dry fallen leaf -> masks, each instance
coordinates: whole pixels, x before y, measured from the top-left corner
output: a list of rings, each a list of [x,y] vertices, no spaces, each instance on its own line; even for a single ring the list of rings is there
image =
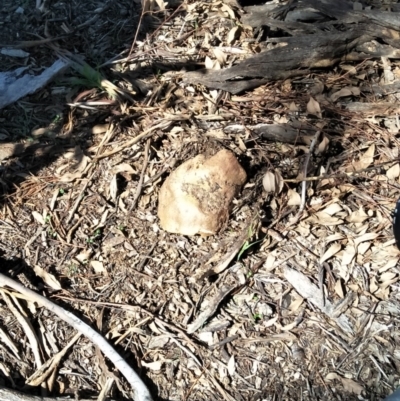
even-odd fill
[[[280,170],[275,170],[275,177],[277,192],[277,194],[280,194],[282,192],[284,184],[284,181],[282,176],[279,171]]]
[[[395,273],[391,272],[386,272],[380,276],[379,283],[379,285],[378,283],[380,289],[385,290],[391,285],[395,283],[399,280],[399,276]]]
[[[337,233],[330,235],[327,237],[325,239],[326,244],[329,244],[331,242],[341,240],[344,238],[343,234]]]
[[[327,135],[323,135],[323,136],[319,144],[317,149],[316,154],[322,154],[328,149],[329,143],[329,139],[325,136]]]
[[[220,65],[221,66],[225,66],[227,59],[227,54],[225,53],[220,49],[216,47],[215,46],[212,50],[217,60]]]
[[[372,144],[367,150],[360,158],[358,161],[353,162],[352,166],[354,170],[354,171],[358,171],[363,170],[367,168],[372,164],[374,160],[375,148],[375,144]]]
[[[45,221],[42,215],[39,213],[35,211],[32,211],[32,214],[34,218],[39,224],[44,225],[45,225]]]
[[[220,66],[217,60],[213,60],[206,56],[205,61],[205,68],[208,69],[220,69]]]
[[[134,174],[137,172],[127,163],[121,163],[121,164],[114,166],[111,170],[111,174],[126,173],[130,174]]]
[[[345,390],[345,391],[359,395],[363,392],[364,388],[359,384],[353,380],[351,379],[345,378],[333,372],[328,374],[325,378],[328,381],[337,380],[341,382]]]
[[[308,103],[307,104],[307,112],[312,115],[319,117],[317,118],[322,118],[322,115],[319,103],[313,98],[311,96],[310,99]]]
[[[62,289],[61,285],[55,277],[55,276],[50,273],[47,272],[39,266],[35,264],[34,269],[34,273],[35,271],[36,275],[42,278],[44,282],[48,285],[53,289],[57,290],[61,290]]]
[[[232,20],[235,20],[236,18],[235,14],[231,7],[230,7],[225,3],[223,3],[220,9],[226,13]]]
[[[342,266],[346,266],[350,264],[353,260],[356,254],[356,248],[353,246],[349,244],[348,244],[345,249],[342,255],[342,260],[341,262]]]
[[[21,143],[16,144],[12,143],[0,143],[0,162],[4,160],[13,156],[17,156],[21,154],[26,150],[27,146]]]
[[[232,45],[235,41],[239,35],[240,31],[240,27],[238,26],[234,26],[229,32],[227,36],[227,43],[230,45]]]
[[[387,178],[390,180],[396,179],[400,174],[400,164],[398,163],[396,163],[396,164],[388,169],[386,173]]]
[[[103,263],[99,261],[94,261],[93,259],[90,263],[90,264],[94,270],[97,274],[106,273],[107,273],[106,269],[104,267]]]
[[[305,220],[308,222],[312,224],[318,224],[327,226],[334,225],[338,225],[343,223],[343,220],[340,219],[332,216],[330,214],[323,212],[320,212],[313,214]]]
[[[271,193],[275,192],[276,188],[275,178],[275,174],[273,172],[269,171],[267,171],[264,176],[262,181],[264,189],[267,193]]]
[[[321,258],[320,260],[320,264],[324,263],[326,261],[340,251],[341,247],[342,246],[338,243],[334,243],[324,254]]]
[[[86,263],[92,254],[93,253],[92,249],[86,249],[81,252],[76,256],[75,257],[78,261],[82,263]]]
[[[303,274],[291,268],[285,267],[284,270],[284,274],[285,278],[301,296],[319,308],[322,312],[326,314],[332,318],[336,319],[337,324],[345,331],[351,333],[352,331],[351,323],[345,315],[341,315],[340,317],[333,317],[334,309],[335,309],[333,304],[329,300],[324,298],[321,291],[315,284],[311,282],[309,278]]]
[[[161,11],[165,11],[165,9],[168,4],[169,3],[162,1],[164,0],[155,0],[155,1],[157,4],[160,10]]]
[[[346,221],[350,223],[362,223],[366,220],[370,218],[365,212],[361,206],[360,209],[351,213],[350,215],[346,217]]]
[[[232,377],[235,372],[235,359],[233,355],[232,355],[229,360],[227,366],[228,373],[229,373]]]
[[[337,213],[341,211],[342,211],[342,207],[337,203],[332,203],[322,211],[322,212],[327,214],[331,216],[332,216]]]
[[[353,96],[359,96],[360,94],[360,89],[357,87],[345,87],[331,95],[331,99],[334,103],[335,102],[340,98],[342,97]]]
[[[117,176],[118,175],[113,175],[112,180],[111,178],[110,184],[109,191],[111,199],[115,202],[117,198],[118,193]]]
[[[354,239],[354,242],[356,247],[363,242],[370,241],[372,241],[378,237],[380,235],[377,233],[366,233]]]
[[[288,206],[296,206],[301,204],[301,199],[300,194],[295,191],[291,189],[289,189],[288,192]]]
[[[340,296],[339,297],[343,299],[344,297],[344,291],[343,284],[342,280],[337,280],[334,288],[336,293]]]
[[[160,361],[158,361],[147,363],[142,360],[141,363],[144,367],[146,367],[151,370],[154,371],[158,371],[160,370],[162,366],[162,362]]]
[[[83,151],[78,145],[73,152],[69,152],[64,154],[64,158],[71,160],[75,163],[70,167],[71,171],[66,173],[60,177],[59,181],[64,183],[73,181],[78,178],[81,178],[88,164],[91,159],[83,153]],[[57,170],[60,171],[60,169]],[[69,166],[64,166],[67,167]]]

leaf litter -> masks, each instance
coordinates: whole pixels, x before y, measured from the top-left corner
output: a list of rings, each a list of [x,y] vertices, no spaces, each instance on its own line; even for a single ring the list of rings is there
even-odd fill
[[[78,18],[50,28],[55,41],[28,49],[37,65],[45,65],[61,51],[84,54],[92,79],[99,68],[106,81],[92,88],[54,85],[1,112],[1,139],[21,145],[21,153],[3,152],[0,182],[5,195],[0,214],[0,243],[2,268],[18,280],[81,316],[113,344],[122,347],[127,362],[153,383],[158,398],[175,400],[320,399],[369,399],[386,396],[399,385],[399,296],[398,251],[391,230],[391,214],[399,194],[398,113],[400,66],[396,59],[376,57],[359,63],[347,61],[304,77],[270,82],[237,96],[180,81],[186,71],[202,65],[211,69],[222,69],[261,50],[252,28],[239,24],[243,10],[236,2],[146,3],[142,12],[128,1],[107,4],[103,10],[94,1],[75,5]],[[106,384],[107,366],[89,340],[79,339],[79,346],[71,342],[77,332],[44,308],[18,299],[19,294],[3,292],[0,345],[3,352],[1,363],[12,375],[4,379],[7,388],[14,382],[21,388],[35,373],[54,395],[74,394],[97,396],[102,389],[114,397],[127,397],[132,388],[121,376],[109,388]],[[156,214],[159,189],[173,168],[202,153],[214,154],[221,149],[229,149],[244,164],[249,180],[235,202],[228,222],[221,232],[208,238],[166,234],[160,227]],[[45,11],[55,16],[67,15],[62,3],[56,2]],[[29,13],[23,23],[33,32],[44,33]],[[41,127],[46,133],[29,143],[29,135]],[[310,152],[310,146],[318,130],[321,134]],[[86,74],[84,67],[69,74]],[[299,212],[304,190],[305,207]],[[20,119],[30,113],[32,120]],[[1,66],[8,65],[2,55]]]

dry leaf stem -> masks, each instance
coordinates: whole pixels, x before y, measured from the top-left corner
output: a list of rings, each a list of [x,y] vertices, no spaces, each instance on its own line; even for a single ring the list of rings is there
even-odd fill
[[[96,171],[94,171],[89,178],[87,178],[80,192],[77,197],[75,202],[72,208],[69,213],[68,217],[66,221],[66,224],[69,224],[78,208],[83,198],[84,193],[86,190],[88,186],[91,182],[93,178],[96,173]]]
[[[320,135],[321,131],[317,131],[315,134],[313,139],[310,145],[310,148],[305,161],[304,165],[303,176],[302,187],[302,191],[301,202],[299,210],[299,214],[304,210],[306,201],[306,197],[307,181],[306,181],[309,162],[315,146],[317,142]]]
[[[100,348],[102,351],[114,364],[131,385],[135,392],[134,401],[153,401],[149,391],[139,376],[102,336],[85,323],[71,313],[44,297],[25,287],[21,284],[6,276],[0,273],[0,286],[7,286],[29,297],[34,301],[45,307],[58,316],[58,317],[72,326]]]
[[[130,212],[135,207],[138,200],[141,194],[143,187],[145,171],[146,171],[148,165],[150,149],[151,139],[148,139],[145,146],[144,155],[144,159],[142,167],[142,169],[137,188],[132,204],[129,209]]]

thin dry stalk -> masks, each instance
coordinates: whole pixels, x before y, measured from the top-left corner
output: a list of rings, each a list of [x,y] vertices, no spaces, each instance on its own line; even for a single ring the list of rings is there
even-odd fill
[[[306,180],[309,162],[315,146],[320,135],[321,131],[317,131],[311,143],[310,148],[305,161],[304,166],[303,175],[304,173],[302,184],[302,192],[301,203],[298,214],[299,213],[300,214],[304,209],[306,201],[306,194],[307,182]]]
[[[146,143],[145,149],[144,152],[144,159],[141,173],[137,188],[132,204],[129,209],[130,212],[135,206],[141,194],[143,187],[144,178],[145,172],[146,171],[149,159],[150,147],[151,141],[149,138]]]
[[[75,202],[72,208],[69,213],[68,217],[66,221],[66,224],[69,224],[78,208],[83,198],[83,195],[86,190],[88,186],[91,182],[93,178],[96,173],[96,171],[95,170],[87,180],[86,178],[86,181],[77,197]]]

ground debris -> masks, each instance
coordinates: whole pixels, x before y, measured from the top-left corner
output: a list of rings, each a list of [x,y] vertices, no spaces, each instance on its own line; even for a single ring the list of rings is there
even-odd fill
[[[269,2],[244,8],[234,1],[147,1],[145,14],[135,2],[41,2],[42,10],[31,0],[19,10],[11,0],[2,1],[0,43],[29,51],[30,56],[22,59],[0,54],[1,71],[29,67],[38,73],[61,55],[73,55],[84,63],[50,85],[0,111],[0,265],[3,272],[78,316],[114,345],[147,384],[155,399],[196,401],[207,400],[353,400],[382,399],[400,385],[398,249],[392,231],[392,214],[400,192],[399,118],[400,70],[398,59],[399,4],[345,1]],[[62,355],[43,382],[51,390],[49,397],[129,399],[131,386],[86,338],[68,348],[75,332],[40,305],[6,292],[0,303],[0,366],[4,386],[40,396],[42,387],[25,387],[39,366]],[[188,237],[163,231],[157,215],[159,190],[172,171],[199,154],[213,155],[222,149],[232,152],[247,174],[247,182],[235,196],[226,225],[216,235]]]

